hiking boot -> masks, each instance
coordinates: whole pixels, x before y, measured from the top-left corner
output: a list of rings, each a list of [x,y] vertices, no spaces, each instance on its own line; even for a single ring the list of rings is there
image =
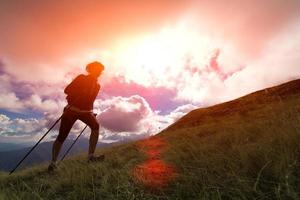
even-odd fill
[[[51,162],[49,166],[48,167],[48,172],[50,173],[57,169],[57,164],[52,162]]]
[[[91,162],[100,162],[104,160],[105,159],[105,155],[100,155],[98,156],[93,156],[89,158],[88,159],[89,164]]]

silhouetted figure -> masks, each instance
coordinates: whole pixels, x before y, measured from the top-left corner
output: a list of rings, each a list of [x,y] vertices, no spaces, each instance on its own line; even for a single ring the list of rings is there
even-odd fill
[[[94,153],[98,140],[99,134],[99,125],[93,112],[93,104],[95,100],[100,89],[100,86],[97,81],[98,78],[101,74],[104,69],[104,65],[99,62],[94,62],[87,65],[86,68],[88,75],[84,75],[82,74],[78,76],[66,87],[64,91],[67,95],[68,105],[64,109],[59,130],[59,133],[53,145],[52,154],[52,160],[48,168],[48,171],[53,171],[57,166],[57,159],[62,145],[69,133],[73,125],[77,119],[79,119],[90,127],[91,133],[89,143],[88,161],[99,161],[104,159],[104,155],[99,156],[95,156]]]

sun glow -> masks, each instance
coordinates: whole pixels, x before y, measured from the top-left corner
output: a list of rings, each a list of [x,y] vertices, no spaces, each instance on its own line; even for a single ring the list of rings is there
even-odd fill
[[[147,34],[146,36],[142,36],[120,41],[117,46],[115,53],[117,65],[126,69],[125,75],[127,79],[133,80],[144,85],[153,85],[153,77],[155,77],[155,83],[158,84],[165,79],[166,72],[167,74],[173,73],[174,75],[180,73],[187,59],[191,59],[199,66],[204,66],[207,61],[209,54],[216,48],[213,44],[212,40],[199,32],[185,26],[185,25],[181,25],[175,28],[169,27],[165,28],[157,34]]]

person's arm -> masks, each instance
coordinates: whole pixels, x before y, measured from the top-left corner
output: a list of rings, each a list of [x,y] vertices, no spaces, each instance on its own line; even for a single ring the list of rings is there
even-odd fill
[[[83,75],[81,75],[77,76],[65,89],[64,92],[65,94],[69,94],[73,92],[73,91],[77,89],[78,90],[82,79],[83,77]]]

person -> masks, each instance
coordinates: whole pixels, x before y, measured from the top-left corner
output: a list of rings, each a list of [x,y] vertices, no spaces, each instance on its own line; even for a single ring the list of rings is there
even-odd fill
[[[88,162],[101,161],[104,159],[104,155],[96,156],[94,154],[96,146],[98,141],[99,133],[99,124],[96,119],[96,117],[92,110],[94,102],[100,90],[100,86],[98,83],[98,79],[104,70],[104,65],[99,62],[92,62],[87,65],[86,68],[88,75],[81,74],[74,79],[65,89],[64,91],[67,95],[66,99],[67,99],[68,104],[65,108],[61,118],[61,122],[58,136],[53,144],[52,151],[52,159],[50,164],[48,167],[48,171],[51,172],[57,168],[57,158],[59,154],[60,150],[74,123],[78,119],[88,125],[91,131],[89,142],[88,158]]]

